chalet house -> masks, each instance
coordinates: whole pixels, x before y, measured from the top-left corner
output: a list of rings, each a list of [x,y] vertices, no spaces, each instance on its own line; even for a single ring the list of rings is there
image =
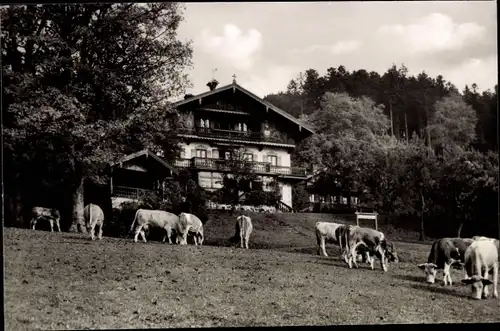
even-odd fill
[[[274,179],[278,181],[282,198],[280,209],[292,210],[292,186],[299,181],[306,180],[306,168],[292,167],[290,155],[299,141],[313,134],[313,130],[285,111],[280,109],[237,84],[235,80],[230,84],[217,88],[217,81],[213,80],[207,84],[209,91],[195,96],[188,96],[183,100],[174,103],[185,126],[179,131],[182,152],[180,158],[174,163],[177,168],[190,168],[197,172],[200,186],[208,190],[214,190],[222,187],[221,183],[224,172],[231,171],[219,165],[230,158],[229,154],[235,148],[242,148],[246,151],[245,158],[247,162],[251,162],[258,179],[252,186],[267,189],[267,184]]]
[[[213,80],[206,85],[210,88],[207,92],[193,96],[188,96],[173,104],[178,111],[181,127],[178,132],[181,143],[181,155],[172,166],[153,153],[144,151],[129,156],[112,165],[113,172],[112,197],[114,204],[139,197],[140,193],[157,187],[177,170],[189,169],[197,175],[199,185],[209,191],[221,188],[224,173],[230,173],[230,169],[223,166],[231,156],[230,153],[236,148],[243,149],[245,162],[250,162],[258,179],[251,184],[253,188],[260,187],[265,190],[269,189],[268,185],[274,178],[278,182],[282,198],[278,209],[285,211],[291,211],[293,207],[292,202],[292,186],[298,182],[306,179],[306,168],[292,167],[290,155],[298,142],[314,133],[312,129],[302,123],[298,119],[264,100],[237,84],[235,80],[230,84],[217,88],[217,81]],[[148,169],[155,172],[155,176],[147,175]]]

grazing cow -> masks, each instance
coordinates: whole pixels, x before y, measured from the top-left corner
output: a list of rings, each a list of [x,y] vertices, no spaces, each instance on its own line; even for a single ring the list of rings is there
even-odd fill
[[[344,259],[347,264],[348,261],[347,257],[348,243],[348,234],[350,230],[350,229],[357,228],[359,227],[355,225],[341,224],[340,226],[336,228],[335,233],[338,243],[341,249],[341,255]],[[363,260],[363,262],[366,262],[369,257],[369,253],[367,250],[366,254],[362,254]],[[361,245],[358,249],[362,247]]]
[[[343,226],[343,224],[331,222],[317,222],[315,225],[315,230],[317,242],[317,255],[321,255],[320,252],[320,248],[322,251],[324,256],[329,256],[326,252],[325,245],[325,240],[332,241],[338,244],[338,238],[336,235],[336,231],[339,227]]]
[[[178,242],[182,245],[187,245],[187,238],[188,232],[194,232],[194,239],[195,245],[202,245],[204,238],[203,229],[203,225],[200,219],[192,214],[186,213],[182,213],[179,215],[178,238]]]
[[[104,218],[104,214],[101,208],[97,205],[93,204],[88,204],[84,209],[84,215],[85,223],[87,230],[90,234],[91,240],[95,239],[94,235],[96,226],[99,226],[98,239],[101,240],[102,238],[103,226]]]
[[[166,234],[163,239],[164,243],[167,236],[169,244],[172,244],[171,235],[172,237],[172,232],[177,230],[179,221],[179,217],[176,215],[165,211],[159,210],[155,210],[139,209],[136,213],[130,231],[134,231],[134,225],[135,227],[135,233],[134,242],[137,242],[139,233],[145,243],[146,239],[144,231],[149,229],[149,227],[153,227],[160,228],[165,230]]]
[[[347,235],[348,237],[348,245],[349,249],[348,254],[348,260],[349,268],[352,268],[352,263],[354,263],[355,267],[358,267],[356,260],[354,257],[357,256],[357,250],[360,245],[365,246],[366,250],[371,257],[369,258],[372,271],[374,268],[374,256],[377,256],[380,260],[382,269],[386,272],[388,268],[387,262],[398,262],[397,253],[393,244],[387,242],[385,235],[381,232],[370,228],[356,227],[350,227]]]
[[[475,299],[488,298],[488,286],[493,284],[493,297],[498,299],[498,273],[499,265],[498,240],[494,239],[481,239],[479,240],[474,240],[465,252],[465,261],[464,266],[466,270],[468,277],[462,279],[462,283],[472,285],[472,291],[471,296]],[[488,280],[489,271],[493,269],[493,281]]]
[[[37,207],[33,207],[32,210],[32,218],[30,222],[30,226],[34,231],[37,222],[40,218],[43,219],[47,220],[50,222],[51,232],[53,232],[53,230],[54,222],[57,226],[58,232],[61,232],[60,227],[60,213],[58,209],[53,208]]]
[[[249,246],[248,246],[250,234],[252,233],[253,227],[252,223],[251,218],[247,216],[242,215],[237,217],[235,233],[233,237],[234,241],[239,237],[240,248],[244,248],[249,249]]]
[[[444,285],[452,285],[452,281],[450,273],[450,267],[458,261],[464,261],[465,252],[473,241],[473,239],[465,238],[443,238],[435,241],[432,245],[427,263],[419,264],[418,267],[423,270],[427,282],[431,284],[435,283],[436,276],[438,269],[443,269],[443,277]],[[466,273],[464,277],[467,277]]]

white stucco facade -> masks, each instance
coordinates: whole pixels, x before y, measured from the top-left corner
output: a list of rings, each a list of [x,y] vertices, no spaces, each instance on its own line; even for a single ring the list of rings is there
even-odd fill
[[[255,162],[267,163],[272,162],[279,167],[291,167],[290,153],[287,149],[278,147],[264,146],[260,148],[256,146],[245,146],[245,153],[252,154],[252,160]],[[219,154],[222,152],[219,148],[208,143],[200,142],[180,142],[181,151],[181,159],[189,159],[196,157],[211,159],[217,159],[224,158]],[[215,171],[198,171],[198,177],[199,183],[201,187],[211,190],[222,188],[222,173]],[[292,207],[292,187],[290,184],[281,182],[278,177],[282,198],[282,202]],[[259,176],[262,181],[264,190],[269,190],[268,185],[276,176]]]

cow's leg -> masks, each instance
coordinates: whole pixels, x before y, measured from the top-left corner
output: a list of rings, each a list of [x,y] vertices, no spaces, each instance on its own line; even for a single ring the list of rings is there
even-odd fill
[[[144,243],[148,242],[146,240],[146,238],[145,231],[143,230],[141,230],[140,233]]]
[[[489,294],[489,287],[488,285],[484,285],[483,288],[483,293],[482,297],[485,298],[487,298]],[[483,278],[488,279],[489,279],[489,275],[488,268],[485,268],[484,274]]]
[[[53,231],[53,220],[51,219],[49,219],[50,227],[52,233]]]
[[[375,261],[375,257],[374,256],[370,257],[368,253],[369,264],[370,263],[371,270],[374,270]]]
[[[61,232],[60,225],[60,220],[58,219],[56,219],[55,222],[57,226],[58,232]]]
[[[35,227],[39,218],[37,217],[33,217],[31,221],[33,231],[34,229],[35,231]]]
[[[329,255],[326,253],[325,242],[325,238],[323,235],[321,238],[320,245],[321,243],[321,247],[323,254],[323,255],[327,257]]]
[[[493,296],[494,298],[498,298],[498,277],[499,265],[497,261],[493,266],[493,280],[492,278],[493,286]]]
[[[200,247],[203,243],[204,239],[204,235],[203,233],[199,233],[199,241]]]
[[[247,234],[247,236],[245,238],[245,248],[248,249],[249,249],[249,234]]]
[[[91,240],[95,240],[95,230],[96,224],[94,223],[95,224],[91,224],[90,228],[90,232]]]
[[[138,240],[138,237],[142,230],[142,225],[138,225],[136,228],[135,232],[134,241],[135,242],[139,241]]]
[[[102,240],[103,228],[103,224],[102,222],[99,226],[99,230],[98,237],[99,240]]]
[[[387,272],[388,268],[386,264],[385,253],[386,252],[382,250],[380,246],[378,247],[378,251],[380,255],[380,263],[382,268],[384,272]]]
[[[172,237],[172,230],[171,228],[167,228],[166,230],[165,228],[166,233],[166,237],[168,237],[168,240],[169,244],[172,244],[171,235]],[[164,235],[163,241],[165,244],[165,237]]]
[[[240,239],[240,248],[244,248],[244,234],[242,230],[240,230],[240,235],[239,233]]]
[[[444,265],[443,272],[443,276],[444,286],[448,285],[448,281],[451,286],[450,274],[450,266],[449,262],[445,262]]]

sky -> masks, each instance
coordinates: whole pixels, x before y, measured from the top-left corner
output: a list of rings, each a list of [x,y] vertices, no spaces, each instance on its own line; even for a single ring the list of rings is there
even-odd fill
[[[291,2],[185,3],[184,20],[178,28],[178,38],[183,41],[191,40],[193,48],[193,67],[186,71],[193,85],[186,93],[198,94],[208,90],[206,83],[214,77],[220,82],[219,86],[231,83],[234,75],[238,84],[260,96],[285,91],[290,80],[309,69],[315,69],[323,76],[328,68],[343,65],[350,71],[363,69],[383,74],[393,63],[399,66],[403,63],[407,66],[410,75],[416,75],[424,70],[433,78],[440,74],[462,91],[466,84],[477,83],[479,91],[493,88],[498,78],[497,53],[497,22],[495,1],[371,2]]]

